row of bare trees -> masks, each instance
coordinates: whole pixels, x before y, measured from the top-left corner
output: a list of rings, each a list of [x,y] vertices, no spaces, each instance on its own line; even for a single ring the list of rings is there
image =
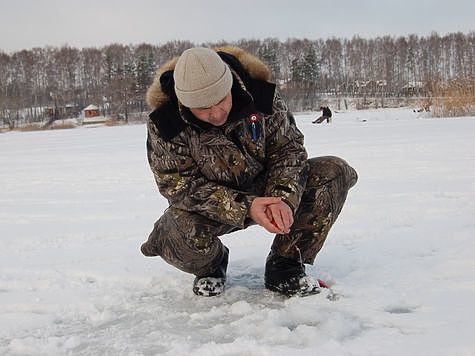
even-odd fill
[[[454,33],[443,36],[434,33],[427,37],[420,37],[416,35],[395,38],[389,36],[367,39],[356,37],[350,39],[332,39],[311,41],[307,40],[289,40],[284,43],[274,40],[250,42],[243,41],[243,47],[249,47],[267,61],[271,66],[279,83],[283,84],[283,89],[295,109],[312,109],[318,106],[319,99],[323,96],[350,97],[388,97],[431,96],[430,88],[455,80],[468,79],[474,90],[475,78],[475,31],[467,34]]]
[[[232,43],[258,56],[268,64],[290,105],[295,110],[315,108],[321,96],[391,96],[426,95],[430,83],[445,82],[458,78],[468,79],[472,84],[475,77],[475,32],[465,33],[454,33],[443,36],[434,33],[427,37],[410,36],[397,38],[388,36],[369,39],[362,38],[314,40],[290,39],[284,42],[275,39],[255,40],[242,40]],[[114,44],[99,48],[46,47],[20,51],[9,54],[0,51],[0,121],[13,125],[17,122],[43,121],[48,119],[79,115],[80,111],[89,104],[96,104],[104,115],[128,117],[131,112],[142,112],[147,110],[144,103],[144,95],[153,78],[156,68],[172,57],[180,54],[183,50],[197,44],[186,41],[172,41],[162,45],[126,45]],[[226,43],[205,43],[204,46],[220,46]]]
[[[47,119],[79,115],[82,109],[90,104],[98,105],[103,115],[127,117],[130,111],[145,111],[144,94],[151,81],[157,64],[191,46],[190,42],[170,42],[165,45],[158,47],[145,44],[134,46],[114,44],[101,48],[90,48],[78,49],[67,46],[59,48],[47,47],[21,51],[10,54],[0,52],[0,118],[12,125],[17,121],[43,121]]]

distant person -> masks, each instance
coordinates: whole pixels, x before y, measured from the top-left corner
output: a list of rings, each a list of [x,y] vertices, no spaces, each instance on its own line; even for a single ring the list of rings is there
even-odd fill
[[[314,121],[311,122],[313,123],[317,123],[319,124],[326,120],[328,124],[329,123],[331,122],[332,113],[329,107],[325,107],[321,106],[320,109],[321,112],[322,110],[322,116],[321,116],[317,119]]]

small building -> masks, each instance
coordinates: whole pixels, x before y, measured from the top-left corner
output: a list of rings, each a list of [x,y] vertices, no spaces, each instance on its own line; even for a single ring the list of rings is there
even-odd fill
[[[420,81],[408,81],[401,89],[401,93],[406,96],[410,96],[425,95],[425,90],[424,83]]]
[[[84,109],[84,114],[85,118],[89,118],[96,117],[100,115],[99,113],[99,109],[97,106],[90,104],[92,105],[90,105]]]
[[[70,104],[63,106],[46,107],[44,113],[45,111],[45,116],[53,120],[75,117],[79,115],[80,110],[77,106]]]

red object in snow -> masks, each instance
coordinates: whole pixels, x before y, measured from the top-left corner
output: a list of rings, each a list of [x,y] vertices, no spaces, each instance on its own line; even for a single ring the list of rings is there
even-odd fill
[[[328,284],[324,281],[320,279],[317,279],[318,283],[319,283],[320,287],[328,289],[330,288]]]

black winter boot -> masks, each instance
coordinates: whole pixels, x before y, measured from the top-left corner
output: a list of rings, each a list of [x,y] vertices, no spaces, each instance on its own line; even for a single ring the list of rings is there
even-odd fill
[[[305,266],[298,261],[279,256],[271,251],[266,261],[265,276],[265,287],[270,290],[274,291],[289,297],[295,295],[305,296],[320,293],[320,284],[305,274]]]
[[[219,295],[224,292],[225,287],[226,275],[227,268],[229,255],[229,249],[224,245],[224,253],[223,258],[221,263],[215,271],[209,275],[204,277],[196,277],[193,283],[193,291],[196,295],[203,296],[215,296]]]

